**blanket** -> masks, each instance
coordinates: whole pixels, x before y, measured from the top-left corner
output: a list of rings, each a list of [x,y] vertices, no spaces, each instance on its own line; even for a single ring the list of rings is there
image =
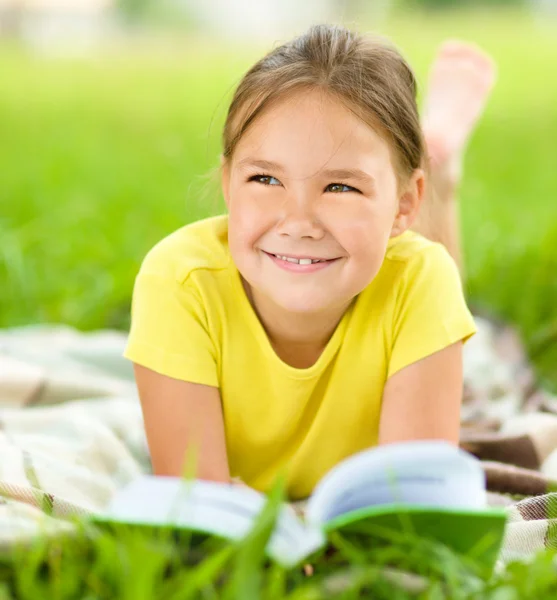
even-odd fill
[[[0,331],[0,549],[31,541],[38,535],[57,534],[74,528],[73,517],[102,511],[117,490],[137,476],[151,470],[141,411],[134,384],[132,366],[122,357],[127,335],[112,331],[82,333],[68,327],[31,326]],[[465,346],[465,376],[461,446],[483,461],[490,504],[504,505],[509,516],[500,561],[527,559],[540,549],[557,547],[557,539],[554,534],[557,516],[552,510],[557,504],[557,398],[538,388],[518,337],[512,329],[485,319],[478,319],[479,332]]]

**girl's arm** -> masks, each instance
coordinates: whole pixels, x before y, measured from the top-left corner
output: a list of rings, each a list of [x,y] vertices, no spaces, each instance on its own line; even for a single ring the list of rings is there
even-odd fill
[[[379,431],[379,444],[422,439],[442,439],[457,444],[459,440],[461,402],[463,385],[462,343],[460,341],[402,369],[390,377],[385,385]]]
[[[183,476],[188,452],[196,462],[195,476],[200,479],[229,482],[230,478],[226,449],[223,416],[220,395],[217,388],[178,380],[162,375],[142,366],[134,364],[135,375],[142,408],[146,432],[153,467],[154,475]]]

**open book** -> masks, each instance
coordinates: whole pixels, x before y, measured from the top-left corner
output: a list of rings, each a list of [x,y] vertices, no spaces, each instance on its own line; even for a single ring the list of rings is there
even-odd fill
[[[402,531],[408,529],[415,535],[426,536],[445,544],[461,554],[476,553],[484,564],[493,564],[502,541],[506,513],[500,508],[491,508],[487,506],[484,474],[480,462],[473,456],[447,443],[439,441],[414,441],[372,448],[345,459],[324,476],[309,499],[304,520],[287,504],[282,507],[267,549],[269,556],[285,566],[297,564],[325,545],[328,532],[333,530],[370,536],[372,542],[374,528]],[[142,476],[120,490],[104,513],[96,516],[94,520],[109,523],[171,526],[234,540],[241,539],[249,532],[266,501],[266,496],[252,489],[225,484],[168,477]]]

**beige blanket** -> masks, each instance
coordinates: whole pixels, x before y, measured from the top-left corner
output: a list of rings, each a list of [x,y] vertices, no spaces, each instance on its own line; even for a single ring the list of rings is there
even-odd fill
[[[29,327],[0,331],[0,548],[31,540],[38,535],[70,530],[73,526],[69,517],[103,510],[117,489],[150,467],[140,407],[136,396],[131,367],[121,356],[125,341],[125,334],[107,331],[85,334],[63,327]],[[462,414],[462,446],[483,460],[492,503],[508,505],[509,522],[500,560],[529,557],[537,550],[555,546],[554,531],[557,518],[552,512],[557,496],[551,493],[557,477],[557,399],[537,389],[520,344],[512,330],[479,319],[480,333],[467,344],[465,352],[465,399]]]

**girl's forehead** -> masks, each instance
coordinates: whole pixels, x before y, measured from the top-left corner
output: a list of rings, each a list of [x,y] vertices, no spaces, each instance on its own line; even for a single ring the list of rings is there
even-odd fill
[[[351,111],[338,100],[319,90],[313,90],[297,94],[276,102],[260,114],[240,140],[236,149],[234,162],[238,165],[245,165],[250,157],[271,162],[293,164],[314,170],[317,165],[332,162],[354,165],[354,162],[371,162],[375,163],[390,159],[389,143],[376,131]]]

